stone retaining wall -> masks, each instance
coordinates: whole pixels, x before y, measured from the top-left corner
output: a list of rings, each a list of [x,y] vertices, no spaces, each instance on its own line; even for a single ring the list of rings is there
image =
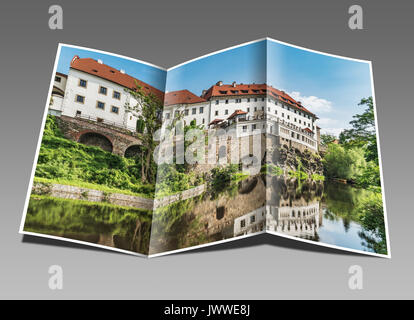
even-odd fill
[[[94,202],[104,202],[116,205],[144,209],[149,210],[153,210],[154,206],[156,208],[167,205],[180,200],[185,200],[202,194],[205,190],[205,185],[201,185],[197,187],[179,193],[154,200],[137,196],[129,195],[118,193],[110,193],[97,190],[66,185],[35,182],[32,188],[32,194],[39,195],[47,195],[58,198],[80,200],[84,200]]]

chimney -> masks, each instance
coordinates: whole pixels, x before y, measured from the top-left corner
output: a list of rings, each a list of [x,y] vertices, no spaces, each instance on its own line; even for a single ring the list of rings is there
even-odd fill
[[[215,84],[218,86],[222,86],[223,84],[223,82],[221,81],[219,81]]]
[[[302,105],[301,101],[297,101],[298,104],[301,105]]]
[[[207,91],[208,90],[203,90],[202,93],[201,97],[204,97]]]
[[[120,72],[123,74],[125,74],[125,70],[121,69]]]
[[[100,59],[98,59],[98,63],[101,64],[103,64],[103,61]]]
[[[71,66],[77,59],[79,59],[81,58],[77,55],[76,55],[72,58],[71,62]]]
[[[236,81],[233,81],[232,86],[235,87],[236,87]]]

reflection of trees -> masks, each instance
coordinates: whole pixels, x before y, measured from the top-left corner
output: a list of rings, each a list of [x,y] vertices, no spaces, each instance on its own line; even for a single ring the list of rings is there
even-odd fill
[[[381,194],[343,184],[328,182],[326,184],[321,197],[323,204],[323,218],[329,221],[336,222],[342,222],[345,232],[349,231],[351,227],[351,223],[355,222],[361,225],[362,229],[358,234],[363,242],[362,245],[368,249],[377,253],[387,253],[384,217]],[[297,191],[293,192],[289,192],[281,188],[282,193],[288,193],[289,205],[292,206],[293,200],[301,198],[308,202],[318,198],[315,193],[301,193]]]
[[[364,229],[360,234],[360,236],[365,242],[366,247],[378,253],[386,254],[387,252],[386,234],[383,207],[382,198],[380,193],[374,193],[367,198],[362,202],[358,208],[361,215],[361,219],[362,225]]]
[[[198,219],[191,213],[198,198],[179,201],[163,207],[158,208],[154,211],[153,218],[151,239],[150,252],[152,253],[156,253],[168,250],[177,249],[183,246],[186,235],[192,230],[198,229],[197,228]]]
[[[28,213],[26,218],[25,229],[36,232],[67,237],[95,243],[105,238],[105,244],[112,245],[126,250],[130,250],[142,253],[147,253],[149,245],[149,241],[151,212],[145,210],[124,208],[105,204],[90,203],[81,201],[46,198],[35,198],[31,197],[29,204]]]

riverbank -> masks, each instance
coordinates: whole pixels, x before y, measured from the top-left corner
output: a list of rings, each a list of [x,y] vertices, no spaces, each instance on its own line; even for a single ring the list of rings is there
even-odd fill
[[[107,203],[121,207],[140,208],[138,209],[152,210],[159,207],[168,205],[177,201],[184,200],[200,195],[205,191],[206,187],[204,184],[181,192],[156,199],[150,199],[135,195],[116,192],[111,192],[83,187],[54,183],[44,180],[36,179],[33,184],[32,189],[32,195],[47,196],[55,198],[77,200],[99,203]]]

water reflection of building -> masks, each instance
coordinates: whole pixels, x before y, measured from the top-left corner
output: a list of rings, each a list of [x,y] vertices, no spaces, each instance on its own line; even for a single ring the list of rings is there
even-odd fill
[[[308,203],[301,201],[295,204],[295,202],[289,203],[289,201],[281,200],[279,206],[267,206],[266,215],[266,227],[268,231],[277,232],[291,236],[309,239],[316,239],[318,230],[321,225],[320,204],[316,199]]]
[[[234,222],[234,236],[246,235],[247,234],[263,231],[264,229],[266,213],[266,207],[264,206],[242,216],[235,219]]]

